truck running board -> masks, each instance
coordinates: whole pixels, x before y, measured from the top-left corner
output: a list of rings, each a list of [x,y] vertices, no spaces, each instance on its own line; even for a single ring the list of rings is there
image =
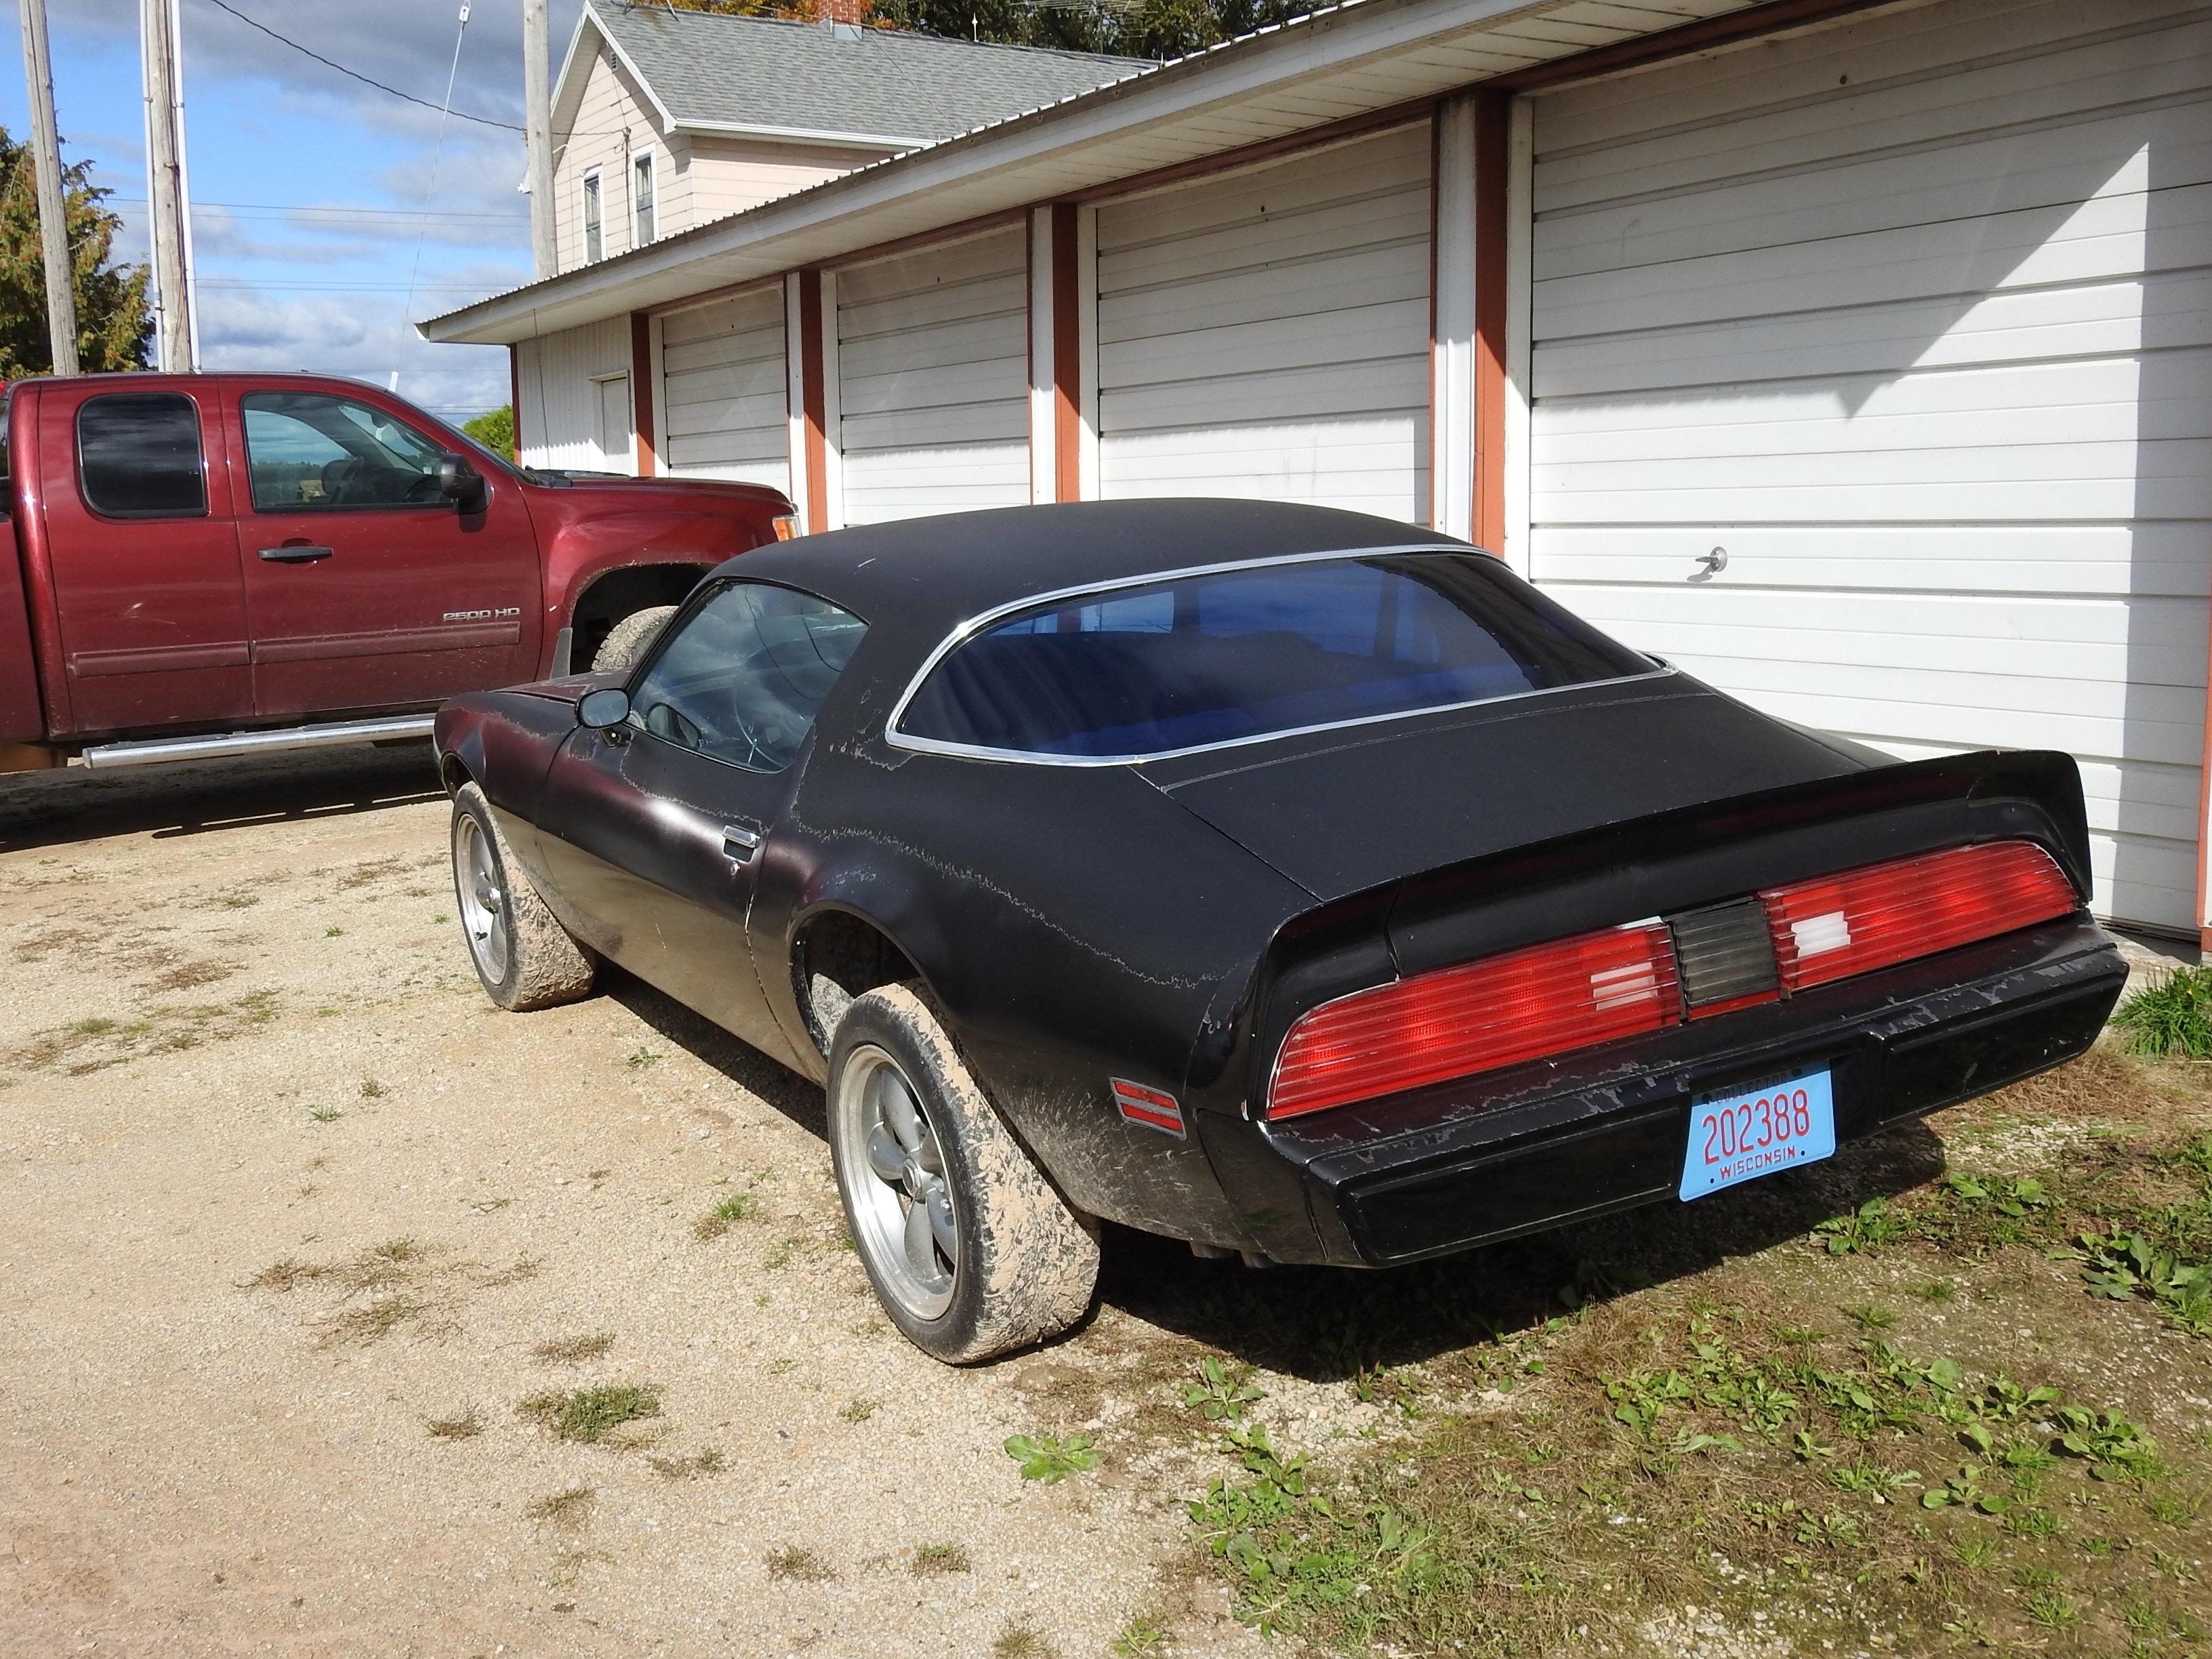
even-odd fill
[[[198,760],[354,744],[414,739],[431,736],[434,715],[425,714],[278,729],[239,732],[228,734],[137,740],[89,747],[82,753],[82,763],[88,768],[113,768],[167,762]]]

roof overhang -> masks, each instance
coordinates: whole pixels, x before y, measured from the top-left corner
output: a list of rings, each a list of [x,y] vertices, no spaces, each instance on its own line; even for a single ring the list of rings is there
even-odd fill
[[[795,143],[836,148],[851,148],[878,151],[903,151],[920,148],[930,141],[919,136],[857,133],[752,124],[678,119],[672,131],[698,136],[761,139],[786,143]]]
[[[1750,8],[1754,0],[1699,0],[1692,5],[1593,7],[1578,0],[1352,0],[1061,101],[856,170],[599,263],[495,295],[417,325],[424,337],[441,343],[508,343],[842,258],[872,247],[1393,108],[1684,25],[1686,9],[1706,19]]]

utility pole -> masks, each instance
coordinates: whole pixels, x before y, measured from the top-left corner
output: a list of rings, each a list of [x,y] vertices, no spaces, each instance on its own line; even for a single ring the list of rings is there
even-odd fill
[[[141,44],[147,139],[149,219],[155,290],[158,366],[167,373],[197,370],[197,332],[189,276],[189,205],[184,166],[182,102],[179,73],[177,0],[140,0]]]
[[[46,297],[53,374],[70,376],[79,372],[72,261],[69,246],[44,0],[20,0],[20,15],[26,62],[27,89],[31,107],[37,205],[43,246]]]
[[[556,233],[556,220],[550,125],[550,52],[547,0],[522,0],[526,63],[526,131],[534,276],[543,278],[555,275],[557,259]]]

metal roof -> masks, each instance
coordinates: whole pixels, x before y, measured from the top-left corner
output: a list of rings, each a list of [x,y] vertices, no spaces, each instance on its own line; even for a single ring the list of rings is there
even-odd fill
[[[647,90],[666,120],[679,131],[827,137],[851,141],[873,137],[901,148],[929,143],[1119,80],[1152,66],[1147,61],[1078,52],[967,42],[888,30],[594,2],[586,13]]]
[[[1756,0],[1344,0],[1341,3],[846,173],[580,269],[520,286],[417,325],[424,337],[446,343],[508,343],[840,258],[879,245],[1115,184],[1148,173],[1462,90],[1486,81],[1749,9]]]

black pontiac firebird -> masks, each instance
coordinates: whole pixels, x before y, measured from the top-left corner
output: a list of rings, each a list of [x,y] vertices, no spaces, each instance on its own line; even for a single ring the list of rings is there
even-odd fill
[[[2124,982],[2118,951],[2083,910],[2091,877],[2076,768],[2053,752],[1981,752],[1907,763],[1771,719],[1603,635],[1465,543],[1344,512],[1243,502],[1164,501],[1012,509],[855,529],[750,551],[702,581],[633,671],[459,697],[436,720],[460,908],[475,967],[495,1002],[519,1010],[581,996],[611,959],[826,1087],[832,1156],[854,1240],[886,1311],[927,1352],[965,1362],[1036,1340],[1079,1319],[1093,1291],[1100,1217],[1255,1261],[1373,1266],[1408,1261],[1624,1206],[1698,1195],[1830,1155],[1837,1144],[2059,1063],[2090,1044]]]

